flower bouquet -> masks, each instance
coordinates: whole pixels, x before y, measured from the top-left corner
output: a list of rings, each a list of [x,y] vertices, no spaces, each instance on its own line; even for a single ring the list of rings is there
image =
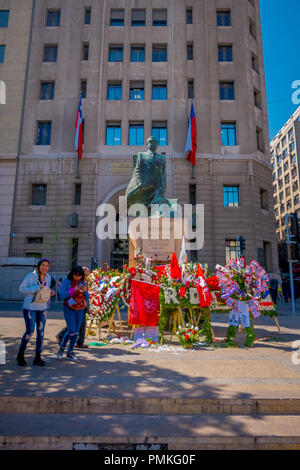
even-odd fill
[[[88,279],[88,288],[90,296],[89,303],[89,313],[90,317],[99,319],[102,321],[108,320],[112,315],[116,306],[120,299],[121,293],[121,282],[122,280],[119,271],[115,269],[110,269],[108,265],[106,268],[98,268],[91,273]]]
[[[255,338],[252,319],[258,318],[261,314],[259,310],[259,304],[264,295],[268,290],[268,276],[264,269],[259,264],[257,261],[253,260],[249,265],[245,266],[245,258],[240,258],[236,260],[233,259],[229,261],[228,266],[224,266],[216,265],[217,275],[221,292],[221,297],[231,310],[229,317],[229,325],[227,335],[227,342],[232,345],[234,336],[235,338],[237,328],[240,323],[246,332],[246,337],[245,346],[252,346]]]
[[[193,325],[194,324],[187,323],[185,327],[179,326],[175,336],[177,336],[180,343],[184,348],[188,349],[192,349],[194,343],[199,341],[199,334],[200,332],[198,327]]]

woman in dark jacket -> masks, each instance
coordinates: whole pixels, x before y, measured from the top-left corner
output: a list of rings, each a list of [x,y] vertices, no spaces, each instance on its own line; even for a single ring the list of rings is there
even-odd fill
[[[82,322],[85,309],[89,296],[87,289],[87,285],[84,272],[81,266],[77,266],[71,270],[66,279],[62,283],[60,289],[60,297],[63,301],[63,311],[67,326],[67,330],[61,342],[59,350],[56,358],[60,360],[63,358],[64,349],[69,341],[69,345],[67,353],[67,358],[73,361],[77,361],[78,357],[74,353],[74,349]]]

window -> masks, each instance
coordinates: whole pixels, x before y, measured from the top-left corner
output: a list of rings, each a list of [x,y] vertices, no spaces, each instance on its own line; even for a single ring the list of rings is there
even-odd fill
[[[152,100],[167,100],[167,83],[153,83],[152,86]]]
[[[286,210],[289,211],[290,211],[292,207],[292,203],[291,200],[288,200],[286,204]]]
[[[229,123],[231,122],[225,122],[221,123],[221,141],[223,146],[233,146],[237,145],[236,138],[236,124],[233,122]]]
[[[288,184],[290,181],[290,175],[288,174],[286,175],[285,176],[285,184]]]
[[[81,184],[75,184],[74,202],[74,205],[80,205],[81,203]]]
[[[86,79],[82,79],[81,81],[81,85],[80,92],[82,98],[85,99],[87,94],[87,81]]]
[[[294,136],[294,134],[293,129],[291,129],[288,134],[288,136],[289,140],[293,140]]]
[[[107,90],[107,99],[110,100],[122,100],[122,84],[120,83],[108,83]]]
[[[256,39],[256,27],[254,22],[250,19],[249,20],[249,31],[251,36],[255,39]]]
[[[153,9],[152,24],[154,26],[167,26],[167,9]]]
[[[240,205],[239,202],[239,186],[223,186],[223,199],[224,207],[237,207]]]
[[[140,82],[130,82],[130,86],[129,97],[130,100],[135,100],[139,101],[140,100],[144,100],[144,82],[142,81]]]
[[[32,187],[32,192],[31,205],[46,205],[47,187],[47,185],[45,184],[33,184]]]
[[[233,45],[219,45],[218,48],[218,58],[219,62],[231,62],[233,61],[232,46]]]
[[[9,10],[0,10],[0,28],[4,28],[8,27],[9,17]]]
[[[293,183],[292,190],[293,188],[293,192],[294,192],[298,190],[298,182],[294,182],[296,183]]]
[[[262,188],[260,188],[260,201],[261,209],[268,210],[268,191]]]
[[[231,26],[231,11],[229,10],[218,10],[217,13],[217,26]]]
[[[235,240],[231,239],[233,240],[225,240],[225,252],[226,264],[228,264],[229,260],[232,259],[237,259],[238,255],[238,253],[237,240]]]
[[[262,152],[264,152],[264,142],[263,131],[259,128],[257,126],[256,130],[257,144],[257,149]]]
[[[293,142],[289,144],[289,151],[292,152],[295,148],[295,142]]]
[[[44,54],[43,61],[46,62],[56,62],[57,60],[57,52],[58,48],[57,45],[45,45],[44,48]]]
[[[282,163],[282,159],[281,155],[278,155],[277,158],[277,165],[280,165]]]
[[[283,152],[283,158],[286,158],[288,156],[288,152],[287,149],[284,149]]]
[[[131,46],[131,50],[130,61],[133,62],[144,62],[145,60],[145,45],[133,45]]]
[[[0,45],[0,63],[4,63],[5,57],[5,52],[6,46],[4,45]]]
[[[131,14],[131,25],[134,26],[145,26],[146,24],[146,10],[144,9],[132,9]]]
[[[122,62],[123,60],[123,46],[116,45],[112,45],[110,46],[109,47],[109,62]]]
[[[165,45],[153,45],[152,50],[152,61],[155,62],[166,62],[167,60],[167,46]]]
[[[47,17],[46,26],[55,27],[60,26],[60,10],[48,10],[47,13]]]
[[[294,198],[293,203],[294,201],[294,206],[295,206],[299,204],[299,195],[296,195]]]
[[[43,237],[27,237],[27,244],[43,244]]]
[[[89,57],[89,43],[83,43],[83,51],[82,60],[84,61],[88,61]]]
[[[186,10],[186,24],[193,24],[193,9],[190,7],[189,6]]]
[[[255,106],[259,108],[260,110],[261,108],[261,95],[260,91],[259,91],[256,89],[254,89],[254,102]]]
[[[290,187],[287,187],[285,191],[286,198],[287,197],[291,195],[291,191]]]
[[[193,43],[188,43],[187,46],[187,60],[193,60]]]
[[[124,26],[124,9],[111,9],[110,14],[110,26]]]
[[[25,255],[25,257],[29,258],[33,258],[40,259],[42,258],[42,253],[40,252],[26,252]]]
[[[281,166],[278,170],[278,177],[281,177],[282,175],[282,168]]]
[[[41,85],[41,91],[40,100],[53,100],[54,98],[55,82],[53,81],[49,81],[51,82],[42,82]]]
[[[192,80],[188,80],[188,98],[190,99],[194,99],[194,80],[190,79]]]
[[[189,204],[194,205],[196,205],[196,184],[190,184],[189,187]]]
[[[284,147],[286,145],[287,141],[286,135],[282,140],[282,147]]]
[[[234,82],[220,82],[220,100],[233,100],[235,99],[234,88]]]
[[[142,123],[130,123],[129,128],[129,145],[132,146],[140,146],[144,145],[144,124]]]
[[[71,245],[71,267],[73,268],[77,266],[78,262],[78,251],[79,239],[77,238],[72,238]]]
[[[251,57],[252,63],[252,69],[258,73],[259,73],[259,65],[258,58],[253,52]]]
[[[50,145],[51,135],[51,121],[38,121],[38,127],[36,145]]]
[[[85,13],[84,24],[89,25],[91,24],[91,8],[85,8]]]
[[[106,145],[112,146],[121,145],[121,125],[118,123],[114,123],[110,124],[107,124],[106,129]]]
[[[152,135],[157,141],[158,145],[163,146],[164,146],[168,145],[167,132],[167,123],[165,122],[153,122],[152,125]]]

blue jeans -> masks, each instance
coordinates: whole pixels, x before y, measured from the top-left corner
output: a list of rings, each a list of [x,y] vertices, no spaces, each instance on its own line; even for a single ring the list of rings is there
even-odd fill
[[[69,341],[68,354],[72,353],[78,338],[79,332],[82,322],[84,314],[84,309],[80,310],[75,310],[71,309],[66,305],[64,305],[63,310],[64,315],[67,326],[67,330],[63,337],[60,345],[61,349],[64,349]]]
[[[36,353],[41,353],[43,344],[45,324],[46,324],[46,316],[47,310],[40,311],[36,311],[24,309],[23,314],[25,322],[26,329],[25,333],[22,338],[20,347],[18,352],[24,352],[30,339],[33,334],[35,329],[36,324],[36,332],[37,330],[36,339]]]

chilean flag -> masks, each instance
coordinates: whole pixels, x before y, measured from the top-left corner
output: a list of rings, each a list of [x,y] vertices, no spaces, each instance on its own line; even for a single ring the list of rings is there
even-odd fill
[[[76,131],[75,135],[75,139],[74,146],[78,154],[78,158],[81,159],[82,155],[83,134],[82,133],[82,111],[81,98],[81,94],[80,96],[79,103],[77,113],[75,127]]]
[[[192,101],[191,108],[189,122],[188,132],[187,137],[185,151],[187,160],[189,160],[193,166],[195,166],[196,160],[197,141],[196,120],[193,103]]]

